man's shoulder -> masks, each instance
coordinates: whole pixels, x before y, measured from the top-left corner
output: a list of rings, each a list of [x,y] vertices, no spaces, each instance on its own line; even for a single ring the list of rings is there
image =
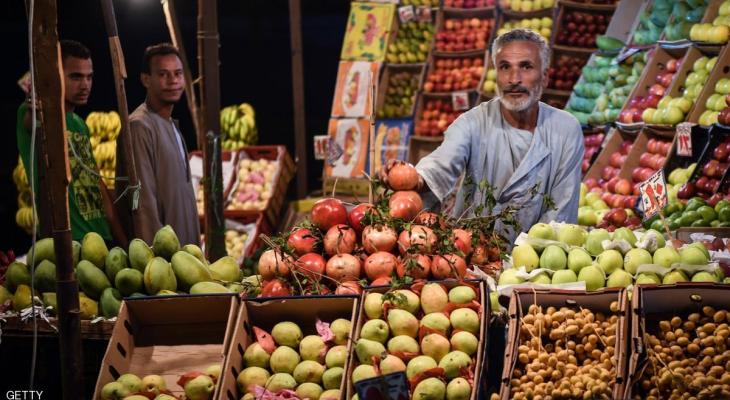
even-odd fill
[[[145,104],[143,103],[135,109],[129,116],[129,120],[130,128],[133,128],[137,130],[141,128],[144,128],[148,130],[153,128],[154,121]]]
[[[565,133],[566,131],[579,134],[582,136],[582,129],[580,123],[573,115],[566,111],[556,108],[545,103],[540,102],[540,112],[544,114],[543,123],[546,123],[553,127],[557,127],[561,128],[561,132]]]

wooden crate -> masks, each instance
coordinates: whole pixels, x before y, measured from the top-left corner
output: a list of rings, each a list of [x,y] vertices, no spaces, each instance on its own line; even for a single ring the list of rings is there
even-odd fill
[[[227,206],[230,193],[237,179],[236,168],[238,164],[238,151],[222,151],[221,154],[222,162],[228,162],[232,161],[234,166],[234,170],[228,180],[224,175],[223,178],[223,196],[224,208]],[[198,157],[202,160],[203,158],[203,152],[199,150],[191,151],[188,156],[189,160]],[[203,190],[202,186],[197,180],[193,183],[196,196],[196,202],[198,190]],[[202,214],[199,214],[202,219]]]
[[[382,108],[383,108],[389,87],[390,76],[396,73],[406,72],[418,76],[418,82],[417,86],[413,91],[414,100],[409,112],[407,115],[392,117],[395,118],[412,118],[415,111],[419,90],[422,86],[425,72],[425,64],[387,64],[383,70],[377,90],[378,92],[376,98],[376,114],[377,116]]]
[[[715,84],[722,78],[727,78],[730,74],[730,46],[724,46],[718,56],[717,62],[706,81],[697,99],[686,120],[690,122],[699,123],[700,115],[706,110],[705,103],[710,96],[715,93]]]
[[[497,25],[498,21],[496,8],[480,8],[478,9],[467,9],[463,10],[445,9],[443,12],[439,13],[439,17],[436,22],[436,30],[437,34],[444,29],[445,21],[449,19],[455,19],[464,20],[473,18],[477,18],[481,20],[488,19],[493,19],[493,24],[486,39],[486,47],[482,49],[476,49],[461,51],[455,51],[449,52],[436,49],[434,40],[432,52],[435,56],[451,55],[456,56],[466,56],[471,55],[475,52],[479,52],[483,53],[488,51],[489,47],[496,36]]]

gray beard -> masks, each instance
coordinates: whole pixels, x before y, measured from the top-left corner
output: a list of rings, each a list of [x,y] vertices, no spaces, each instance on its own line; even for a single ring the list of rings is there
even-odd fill
[[[528,109],[538,102],[542,95],[543,91],[542,84],[538,84],[535,90],[529,90],[529,97],[525,100],[519,101],[515,101],[509,100],[503,96],[503,92],[499,86],[497,86],[496,91],[500,102],[507,110],[515,112],[522,112]]]

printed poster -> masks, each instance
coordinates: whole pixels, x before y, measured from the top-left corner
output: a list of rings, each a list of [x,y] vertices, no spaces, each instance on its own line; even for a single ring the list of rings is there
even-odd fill
[[[357,3],[352,3],[346,27],[345,36],[341,56],[341,60],[362,61],[383,61],[385,56],[388,38],[392,27],[395,13],[395,4]]]
[[[333,142],[343,149],[342,153],[338,159],[334,160],[330,163],[325,163],[324,171],[326,177],[360,178],[364,177],[363,172],[365,169],[368,152],[369,120],[365,119],[330,119],[328,134],[333,138]]]

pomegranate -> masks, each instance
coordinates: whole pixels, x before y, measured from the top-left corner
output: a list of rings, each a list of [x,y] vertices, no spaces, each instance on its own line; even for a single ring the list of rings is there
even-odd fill
[[[395,246],[398,239],[394,229],[386,225],[379,225],[375,226],[368,226],[363,230],[362,237],[362,243],[365,250],[369,255],[378,251],[391,251]]]
[[[319,240],[309,228],[295,228],[288,236],[287,243],[297,255],[302,255],[308,253],[315,252],[318,250]]]
[[[388,173],[388,184],[394,191],[407,191],[414,190],[417,188],[419,181],[419,175],[416,169],[411,164],[405,163],[398,163],[391,167]]]
[[[276,276],[280,276],[287,277],[290,273],[290,267],[293,263],[291,256],[286,255],[279,251],[272,249],[270,249],[263,252],[259,258],[258,267],[259,273],[265,281],[273,278]]]
[[[340,284],[335,291],[335,295],[358,295],[362,293],[362,288],[357,281],[347,281]]]
[[[437,238],[431,229],[425,226],[419,225],[412,225],[410,229],[402,231],[398,239],[398,247],[401,254],[407,253],[410,248],[413,247],[417,253],[426,254],[430,254],[436,244]]]
[[[345,206],[340,200],[333,198],[325,198],[316,202],[313,207],[311,213],[311,219],[313,224],[325,232],[335,225],[347,223],[347,212]]]
[[[389,277],[396,267],[397,261],[396,257],[392,254],[388,252],[379,251],[368,256],[363,266],[366,276],[372,281],[382,277]]]
[[[319,280],[325,273],[326,261],[320,254],[314,253],[307,253],[298,258],[296,262],[297,270],[301,272],[312,280]]]
[[[428,256],[419,254],[404,256],[398,263],[396,267],[396,272],[398,277],[410,276],[414,279],[427,279],[430,273],[431,265],[431,261]]]
[[[349,280],[358,280],[360,276],[361,263],[359,259],[350,254],[337,254],[329,259],[326,264],[326,275],[335,280],[342,282]]]
[[[391,280],[390,276],[383,276],[373,280],[370,284],[370,286],[383,286],[390,285],[391,281]]]
[[[331,255],[345,253],[352,253],[354,250],[357,243],[357,236],[355,230],[349,226],[344,224],[339,224],[330,228],[327,232],[324,238],[324,247],[326,254]]]
[[[461,229],[456,228],[452,232],[452,238],[454,242],[455,247],[461,251],[464,255],[464,257],[468,257],[472,252],[472,233],[468,231]]]
[[[291,296],[291,290],[287,284],[278,279],[274,279],[264,283],[260,297],[280,297]]]
[[[448,254],[444,255],[438,255],[433,257],[431,267],[432,274],[435,279],[462,278],[465,276],[467,268],[466,263],[463,258],[453,254]]]
[[[419,194],[414,191],[400,191],[394,193],[389,200],[390,216],[396,218],[400,218],[409,221],[413,220],[423,208],[423,203]]]
[[[417,224],[427,226],[431,228],[438,227],[443,227],[439,217],[437,214],[430,212],[426,212],[424,211],[419,213],[416,217],[413,222]]]
[[[355,229],[358,234],[362,233],[364,227],[362,224],[362,220],[366,214],[370,210],[375,211],[373,205],[368,203],[362,203],[357,205],[352,209],[348,215],[348,222],[351,227]]]

